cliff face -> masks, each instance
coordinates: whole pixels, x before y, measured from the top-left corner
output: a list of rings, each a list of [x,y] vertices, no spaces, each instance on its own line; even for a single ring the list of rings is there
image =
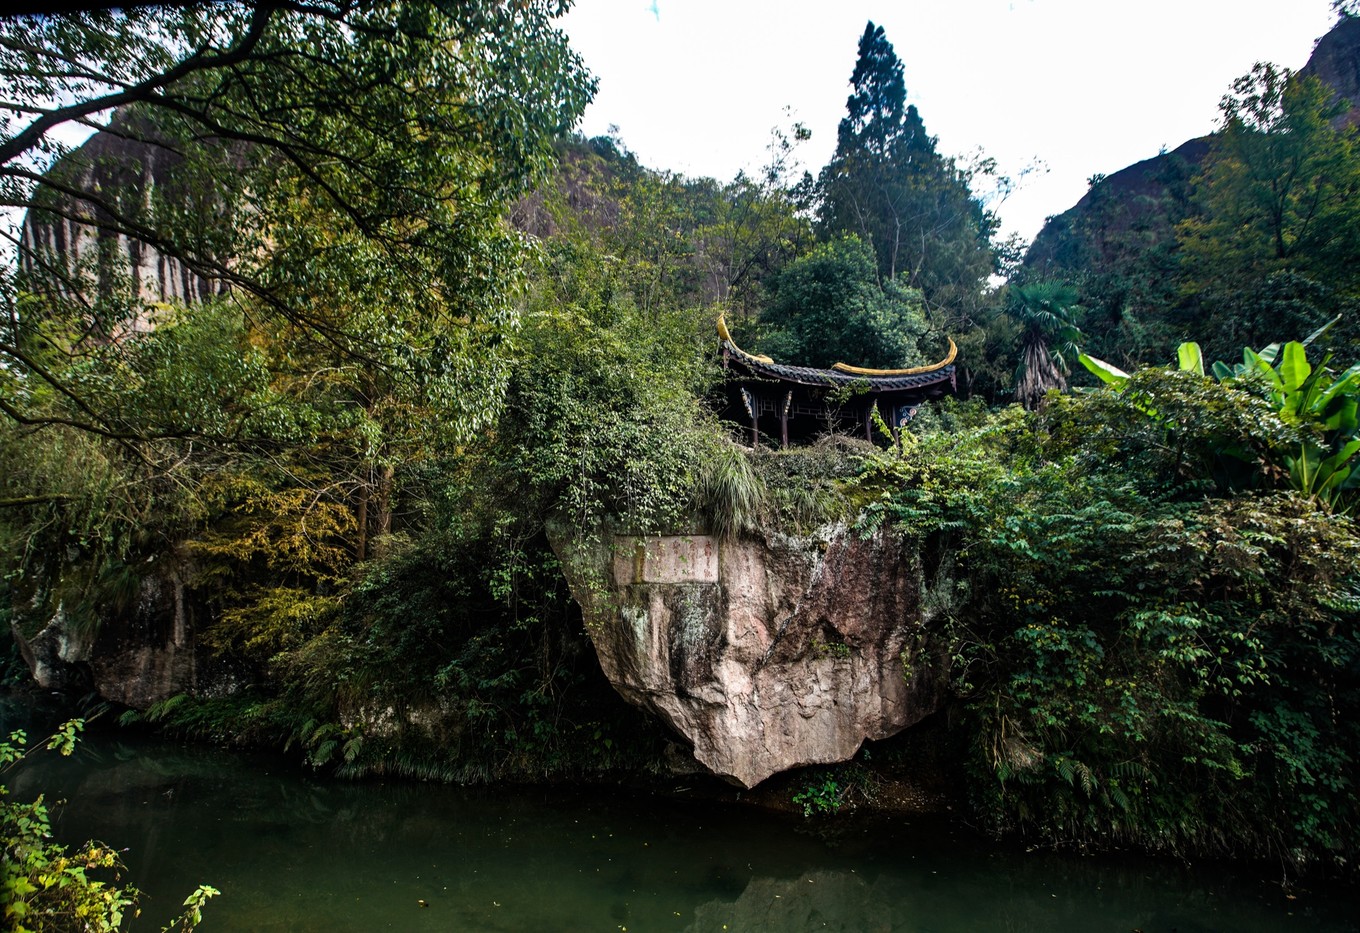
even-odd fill
[[[139,236],[138,231],[154,231],[172,217],[179,227],[188,218],[202,226],[202,231],[180,230],[178,236],[210,237],[212,228],[231,221],[226,207],[212,195],[210,187],[196,185],[179,173],[184,157],[170,146],[156,141],[156,133],[133,115],[117,111],[107,127],[57,163],[48,174],[49,186],[37,196],[42,207],[29,210],[22,223],[20,263],[36,287],[92,302],[116,292],[125,292],[144,302],[197,303],[225,292],[225,283],[188,266],[151,235]],[[133,329],[145,329],[150,322],[140,320],[129,322]],[[233,160],[224,154],[224,166]]]
[[[42,688],[74,693],[91,693],[140,710],[180,692],[202,697],[230,693],[240,686],[237,675],[198,646],[194,633],[204,611],[183,581],[183,567],[163,568],[143,578],[134,599],[126,607],[106,607],[91,633],[76,625],[59,610],[41,631],[26,639],[15,623],[11,632],[36,683]]]
[[[1319,40],[1308,62],[1298,74],[1316,77],[1335,90],[1338,97],[1351,105],[1337,120],[1338,124],[1348,126],[1360,125],[1360,18],[1347,17],[1342,19],[1335,27]]]
[[[1183,218],[1190,179],[1209,150],[1211,137],[1201,137],[1185,143],[1174,150],[1137,163],[1097,181],[1074,207],[1049,219],[1031,244],[1024,262],[1026,269],[1060,278],[1065,270],[1095,266],[1103,269],[1129,258],[1120,254],[1136,233],[1147,246],[1173,236],[1175,224]]]
[[[886,533],[866,539],[835,526],[811,538],[769,534],[758,540],[728,541],[705,535],[648,537],[614,535],[586,545],[563,531],[552,536],[605,674],[624,699],[659,716],[691,747],[695,759],[709,771],[749,788],[777,772],[804,765],[845,761],[867,740],[888,738],[938,709],[944,697],[948,664],[943,639],[923,608],[920,565],[916,554]]]

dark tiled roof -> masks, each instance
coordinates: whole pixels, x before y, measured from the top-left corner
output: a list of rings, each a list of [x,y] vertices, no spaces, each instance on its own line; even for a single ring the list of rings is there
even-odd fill
[[[751,375],[811,386],[862,386],[873,392],[915,389],[953,381],[955,368],[952,364],[930,372],[907,375],[879,376],[859,375],[827,369],[786,365],[763,361],[743,351],[729,340],[721,340],[721,347],[728,352],[731,363],[750,371]]]

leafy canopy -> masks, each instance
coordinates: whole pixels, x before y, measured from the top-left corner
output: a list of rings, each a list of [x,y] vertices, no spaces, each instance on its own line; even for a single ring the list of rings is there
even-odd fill
[[[782,362],[826,368],[837,362],[874,367],[899,367],[918,360],[917,339],[925,333],[926,326],[920,294],[889,280],[880,286],[869,247],[854,236],[844,236],[819,245],[806,255],[794,261],[773,281],[774,295],[761,320],[773,331],[760,342],[763,350]]]
[[[543,0],[511,4],[474,0],[413,4],[328,2],[148,6],[0,19],[0,73],[12,94],[0,104],[0,207],[30,211],[24,278],[0,278],[7,324],[0,348],[9,370],[54,392],[76,410],[59,415],[34,404],[18,385],[0,383],[0,410],[24,424],[67,422],[109,435],[139,435],[93,397],[79,391],[54,356],[76,357],[94,338],[143,330],[148,318],[145,290],[135,280],[112,285],[94,256],[58,252],[30,235],[43,224],[75,223],[111,250],[128,241],[236,297],[255,322],[288,327],[343,360],[383,369],[448,411],[447,422],[465,429],[484,423],[494,408],[501,331],[513,325],[512,289],[521,243],[502,223],[503,212],[547,164],[552,139],[571,126],[593,90],[592,82],[551,21],[567,4]],[[69,126],[96,126],[97,116],[115,107],[111,143],[72,149],[60,142]],[[130,162],[161,165],[166,176],[136,192],[116,183]],[[63,338],[39,330],[53,315],[67,322]]]

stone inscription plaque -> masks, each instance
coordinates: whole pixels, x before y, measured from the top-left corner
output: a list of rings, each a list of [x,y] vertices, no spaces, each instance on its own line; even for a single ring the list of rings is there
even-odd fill
[[[614,537],[614,579],[619,586],[640,583],[718,583],[718,543],[712,536],[700,535],[639,537],[619,535]]]

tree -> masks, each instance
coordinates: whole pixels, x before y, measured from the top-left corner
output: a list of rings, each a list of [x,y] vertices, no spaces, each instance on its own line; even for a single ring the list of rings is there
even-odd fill
[[[774,127],[767,149],[770,159],[755,178],[741,172],[723,189],[713,221],[700,229],[699,236],[709,294],[732,309],[728,317],[747,318],[766,301],[770,279],[811,244],[811,225],[805,211],[814,182],[806,171],[796,180],[798,166],[795,155],[796,146],[810,138],[810,132],[800,123],[794,123],[788,131]]]
[[[881,279],[901,279],[904,285],[921,289],[929,308],[966,299],[972,304],[997,264],[990,238],[997,222],[971,194],[967,178],[953,160],[940,156],[915,106],[907,105],[902,65],[881,28],[870,22],[859,42],[859,57],[850,81],[854,90],[847,101],[847,116],[839,123],[836,153],[821,174],[819,219],[823,235],[853,233],[872,246]]]
[[[255,632],[298,629],[299,605],[324,610],[352,570],[391,531],[405,468],[493,423],[504,391],[526,243],[504,220],[508,207],[548,167],[554,139],[576,120],[593,85],[551,20],[567,3],[470,0],[417,4],[339,1],[152,7],[0,20],[0,207],[27,212],[23,234],[7,233],[24,264],[0,271],[0,405],[7,475],[3,538],[33,544],[6,552],[26,624],[118,605],[102,598],[102,581],[156,573],[193,539],[218,612]],[[162,294],[138,276],[149,266],[197,283],[190,293]],[[72,125],[103,130],[79,149],[60,142]]]
[[[1221,103],[1222,126],[1193,185],[1194,214],[1179,225],[1182,292],[1209,319],[1198,324],[1213,356],[1229,353],[1242,345],[1301,338],[1336,314],[1344,300],[1360,291],[1360,275],[1355,260],[1360,254],[1360,149],[1355,128],[1335,125],[1345,106],[1316,77],[1301,77],[1269,64],[1257,64],[1249,74],[1237,80]],[[1325,294],[1331,300],[1318,307],[1318,297]]]
[[[917,340],[927,329],[919,294],[890,280],[880,285],[875,274],[874,259],[868,246],[853,236],[845,236],[817,246],[810,254],[791,263],[774,281],[774,296],[761,321],[773,330],[760,343],[761,348],[781,361],[824,368],[838,362],[875,367],[900,367],[918,359]]]
[[[328,347],[339,359],[380,369],[448,408],[448,422],[465,430],[493,412],[500,332],[514,321],[509,294],[521,244],[502,222],[503,211],[547,163],[552,139],[573,124],[593,86],[551,19],[569,4],[552,1],[449,0],[438,4],[387,4],[358,0],[131,8],[0,20],[0,74],[10,92],[0,106],[0,206],[54,221],[97,230],[103,243],[134,244],[235,295],[253,321],[282,322]],[[21,424],[67,423],[130,443],[167,433],[163,426],[122,424],[93,397],[80,392],[46,354],[74,358],[99,339],[137,329],[150,312],[140,288],[92,288],[87,269],[30,240],[24,253],[30,275],[0,279],[8,324],[0,348],[8,369],[61,398],[70,411],[45,411],[7,379],[0,409]],[[101,164],[101,147],[72,149],[59,141],[70,126],[98,127],[97,115],[117,107],[118,117],[105,129],[121,165]],[[133,191],[113,183],[129,157],[167,166],[157,185]],[[39,329],[55,316],[64,316],[72,333],[58,337]]]
[[[1015,372],[1015,398],[1029,409],[1040,407],[1049,390],[1065,391],[1067,387],[1065,376],[1070,371],[1066,358],[1077,354],[1076,341],[1081,335],[1078,326],[1081,310],[1077,303],[1077,291],[1070,286],[1052,282],[1041,282],[1013,287],[1007,313],[1020,326],[1020,356]]]

